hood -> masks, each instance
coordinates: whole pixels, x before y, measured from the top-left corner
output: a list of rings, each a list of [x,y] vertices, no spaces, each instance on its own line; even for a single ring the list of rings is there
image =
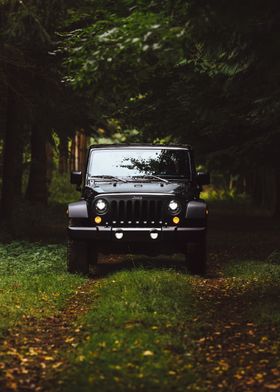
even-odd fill
[[[87,187],[93,190],[96,197],[99,194],[114,193],[118,194],[119,193],[154,193],[171,194],[183,196],[187,195],[189,193],[191,185],[187,182],[183,181],[173,181],[168,183],[152,181],[151,182],[143,181],[131,181],[126,183],[122,182],[100,181],[90,181]]]

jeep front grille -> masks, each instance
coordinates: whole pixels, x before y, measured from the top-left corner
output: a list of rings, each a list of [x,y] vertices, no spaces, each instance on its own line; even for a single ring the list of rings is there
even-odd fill
[[[134,223],[139,224],[147,222],[152,223],[159,223],[162,219],[163,200],[139,199],[131,199],[125,200],[121,199],[119,200],[110,200],[110,216],[112,222],[121,223]]]

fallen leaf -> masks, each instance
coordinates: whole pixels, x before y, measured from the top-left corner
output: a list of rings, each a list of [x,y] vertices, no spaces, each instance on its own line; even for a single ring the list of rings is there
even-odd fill
[[[152,356],[155,354],[151,351],[147,350],[143,352],[143,356]]]

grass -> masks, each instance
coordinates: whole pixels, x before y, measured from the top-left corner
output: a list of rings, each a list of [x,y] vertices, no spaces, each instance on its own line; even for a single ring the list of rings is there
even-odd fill
[[[14,243],[0,245],[0,334],[9,327],[14,325],[24,317],[45,317],[52,314],[62,307],[71,294],[84,280],[83,278],[67,274],[65,264],[66,260],[65,247],[58,245],[47,245],[33,244],[25,242],[12,242]]]
[[[280,324],[280,309],[279,305],[280,301],[280,265],[274,264],[269,262],[253,261],[248,261],[242,262],[238,261],[234,261],[225,266],[224,270],[225,276],[234,279],[233,284],[234,290],[239,292],[239,294],[243,296],[243,303],[245,306],[246,317],[261,325],[270,324]]]
[[[90,391],[94,390],[113,391],[134,390],[183,391],[195,381],[195,374],[190,360],[192,347],[191,339],[185,327],[187,323],[192,322],[195,317],[195,309],[190,277],[186,275],[170,270],[153,270],[135,269],[137,270],[119,272],[104,280],[97,291],[98,299],[84,321],[88,337],[78,348],[74,355],[70,359],[70,370],[65,376],[62,389],[66,391]]]

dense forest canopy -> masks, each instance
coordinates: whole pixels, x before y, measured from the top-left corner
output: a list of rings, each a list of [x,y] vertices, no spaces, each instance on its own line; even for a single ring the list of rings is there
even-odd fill
[[[149,2],[141,0],[86,0],[72,1],[54,0],[46,2],[42,0],[1,0],[0,5],[0,66],[1,106],[0,111],[1,137],[3,141],[2,190],[2,215],[7,217],[14,199],[23,197],[22,176],[26,153],[30,155],[28,162],[29,178],[25,195],[28,200],[47,203],[48,194],[48,144],[53,144],[53,131],[59,137],[59,152],[66,159],[68,155],[68,140],[80,129],[96,137],[102,133],[109,137],[117,130],[125,140],[172,142],[185,142],[193,144],[200,162],[210,169],[218,171],[227,177],[234,175],[240,191],[249,193],[258,203],[267,204],[276,215],[280,210],[280,166],[278,162],[280,85],[279,6],[277,1],[245,0],[226,1],[196,0],[154,0]]]

